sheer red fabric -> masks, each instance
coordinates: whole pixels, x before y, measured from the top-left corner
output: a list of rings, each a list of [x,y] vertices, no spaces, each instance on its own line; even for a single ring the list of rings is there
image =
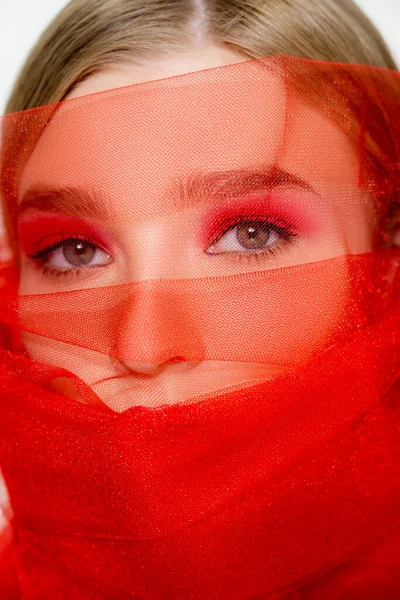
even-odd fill
[[[236,600],[284,598],[288,600],[394,600],[400,597],[399,252],[400,74],[370,67],[321,63],[282,56],[250,61],[95,94],[3,117],[2,185],[10,252],[1,274],[0,465],[10,498],[17,570],[22,598]]]

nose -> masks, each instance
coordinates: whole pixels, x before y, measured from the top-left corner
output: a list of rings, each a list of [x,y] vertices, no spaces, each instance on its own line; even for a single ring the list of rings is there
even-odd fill
[[[147,280],[137,283],[131,284],[122,302],[118,317],[113,353],[116,358],[131,370],[141,375],[154,376],[167,367],[180,362],[198,362],[203,353],[200,337],[196,331],[191,308],[185,301],[185,295],[178,286],[183,283],[170,280]]]
[[[149,377],[157,375],[163,368],[170,364],[174,364],[182,362],[185,362],[185,358],[180,356],[176,356],[162,363],[154,363],[136,362],[129,360],[122,360],[123,364],[131,371],[136,373],[140,375],[149,376]]]

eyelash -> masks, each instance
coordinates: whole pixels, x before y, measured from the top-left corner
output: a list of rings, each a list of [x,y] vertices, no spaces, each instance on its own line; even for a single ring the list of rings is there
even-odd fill
[[[219,232],[215,235],[209,246],[215,244],[227,233],[236,227],[240,224],[251,224],[255,223],[267,225],[273,231],[279,235],[282,241],[277,245],[271,245],[259,250],[246,251],[240,252],[227,252],[216,254],[213,256],[231,255],[228,257],[241,262],[245,259],[248,263],[254,261],[260,262],[267,256],[275,256],[296,239],[297,233],[289,226],[276,219],[263,219],[258,216],[239,216],[224,222],[224,223],[218,227]],[[53,268],[46,264],[46,259],[51,253],[60,248],[69,241],[75,240],[79,240],[91,245],[97,249],[104,250],[100,245],[89,239],[83,236],[70,236],[28,257],[34,261],[44,277],[53,279],[64,278],[78,278],[83,272],[88,270],[91,266],[85,267],[79,267],[62,270]]]
[[[44,277],[53,279],[64,278],[72,279],[80,276],[84,270],[87,270],[87,266],[86,269],[76,267],[78,268],[65,270],[63,271],[52,268],[45,264],[43,264],[40,269]]]
[[[37,267],[41,272],[43,276],[54,279],[63,278],[77,278],[90,267],[79,267],[63,270],[50,267],[46,262],[46,257],[48,258],[51,253],[63,247],[63,245],[71,241],[81,241],[98,249],[106,251],[97,243],[84,236],[71,236],[63,238],[62,240],[43,249],[35,254],[29,256],[29,258],[35,262]]]
[[[241,224],[264,224],[281,237],[281,242],[277,245],[268,246],[262,249],[243,252],[226,252],[225,255],[233,255],[232,258],[241,262],[245,259],[248,263],[254,261],[260,262],[267,256],[275,256],[289,244],[293,243],[298,234],[289,224],[284,224],[279,219],[269,218],[262,219],[258,214],[257,216],[238,216],[223,222],[218,228],[218,233],[214,236],[212,241],[209,245],[211,246],[215,244],[227,233],[236,227]],[[217,256],[218,254],[213,255]]]

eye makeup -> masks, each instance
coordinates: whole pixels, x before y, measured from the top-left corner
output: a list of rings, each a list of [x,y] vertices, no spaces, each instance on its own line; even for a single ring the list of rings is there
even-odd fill
[[[19,239],[22,249],[27,256],[33,257],[62,242],[69,239],[82,239],[94,245],[99,247],[110,254],[113,254],[114,246],[108,234],[84,221],[63,215],[43,215],[39,214],[25,217],[21,219],[18,225],[18,233]]]
[[[223,260],[256,261],[260,263],[287,251],[289,246],[293,245],[292,256],[297,246],[297,238],[303,239],[323,229],[323,211],[317,209],[319,198],[314,192],[286,189],[270,191],[266,194],[255,193],[247,197],[226,198],[223,202],[213,206],[201,203],[195,220],[188,229],[183,221],[178,227],[171,242],[172,246],[183,234],[182,252],[187,243],[195,245],[216,264]],[[134,250],[130,245],[131,234],[127,236],[124,244],[125,250],[115,241],[114,236],[100,226],[91,224],[84,219],[59,213],[29,212],[21,216],[18,228],[20,244],[24,253],[36,269],[48,278],[55,278],[81,275],[91,277],[97,277],[96,272],[92,267],[109,266],[117,256]],[[234,230],[253,225],[261,230],[265,227],[264,232],[271,231],[271,242],[264,247],[254,248],[240,247],[240,243],[226,247],[226,242],[219,242],[224,235],[230,232],[228,240],[233,240]],[[82,248],[76,247],[76,257],[85,244],[97,253],[94,260],[95,264],[72,264],[70,268],[62,256],[68,243],[71,251],[75,242],[83,241]],[[104,261],[100,264],[101,252],[109,254],[110,262]],[[222,270],[225,262],[220,262]]]
[[[226,231],[241,220],[246,221],[256,220],[262,221],[289,233],[301,234],[305,236],[310,236],[320,230],[322,226],[320,213],[312,210],[315,203],[315,195],[305,192],[285,190],[281,193],[270,193],[264,196],[259,195],[236,199],[236,198],[229,199],[222,205],[216,208],[210,208],[205,215],[200,232],[200,244],[204,247],[210,246]],[[310,207],[306,207],[308,197]],[[313,203],[310,196],[314,197]]]

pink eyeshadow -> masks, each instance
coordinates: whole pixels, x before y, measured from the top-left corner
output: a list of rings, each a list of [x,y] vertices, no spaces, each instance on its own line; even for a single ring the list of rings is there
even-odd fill
[[[23,251],[28,255],[34,254],[60,241],[75,236],[84,238],[102,247],[107,251],[111,251],[111,244],[106,234],[95,227],[79,219],[62,215],[39,215],[26,216],[21,219],[18,225],[18,235]]]
[[[216,208],[211,208],[206,215],[200,233],[201,237],[200,242],[204,246],[211,242],[214,236],[218,235],[219,229],[223,224],[238,217],[259,218],[270,219],[278,225],[280,221],[283,226],[289,227],[299,233],[310,235],[322,227],[321,213],[315,215],[315,210],[305,208],[306,197],[303,193],[301,196],[295,192],[287,192],[283,195],[269,194],[263,197],[253,195],[244,199],[234,200],[227,205]]]

